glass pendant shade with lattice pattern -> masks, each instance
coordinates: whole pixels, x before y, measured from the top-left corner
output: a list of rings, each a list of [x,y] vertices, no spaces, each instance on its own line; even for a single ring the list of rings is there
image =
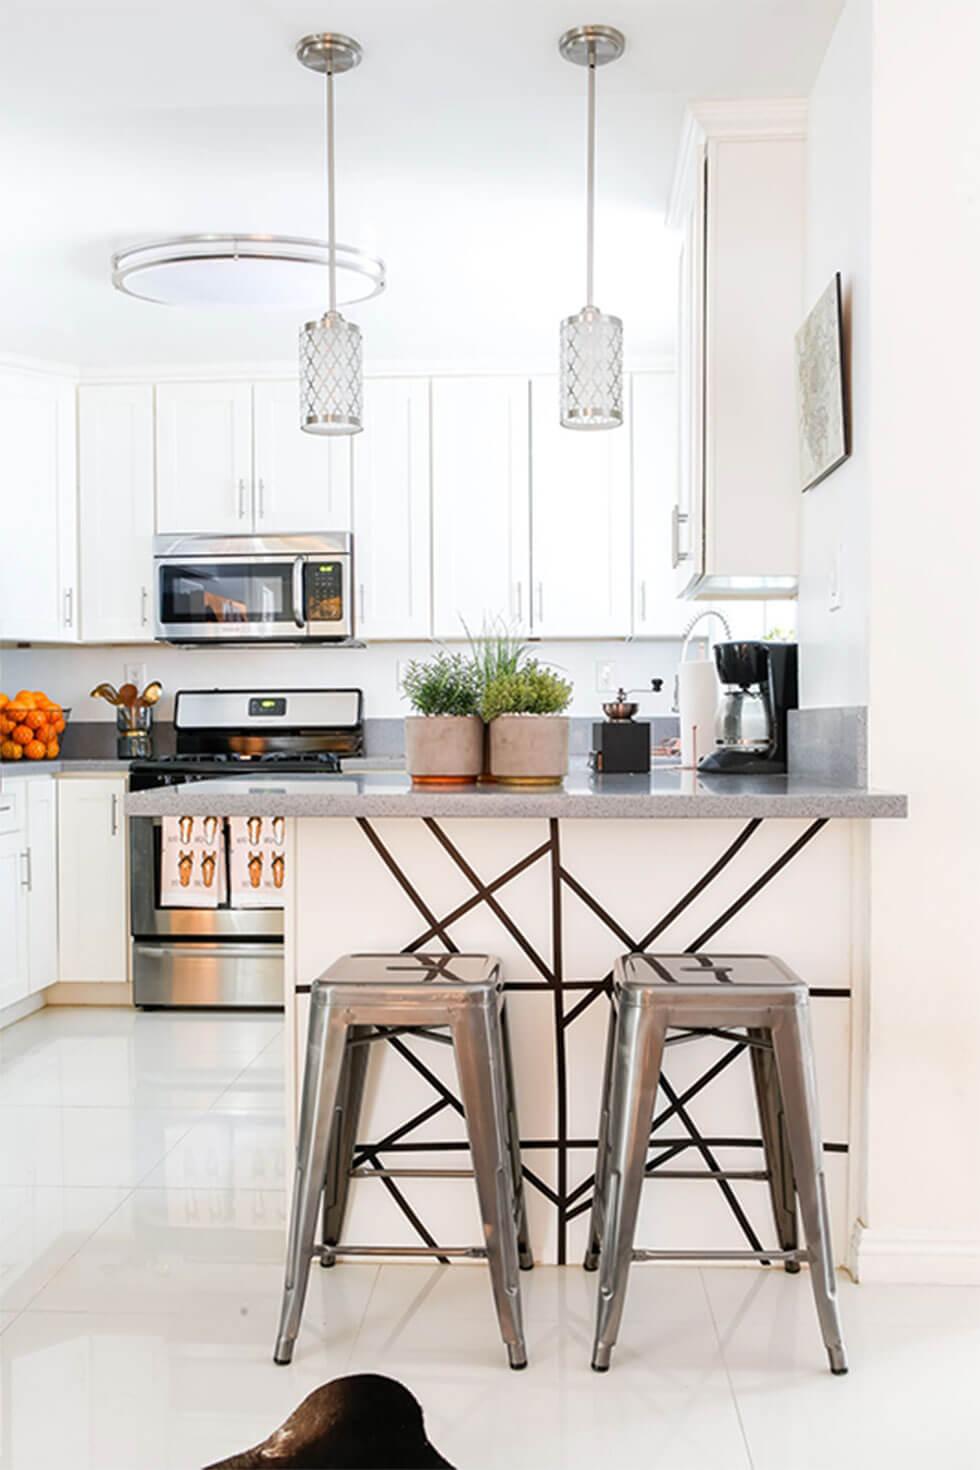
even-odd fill
[[[623,328],[621,318],[601,313],[596,307],[586,306],[577,314],[562,320],[560,332],[560,422],[563,427],[573,429],[615,428],[623,423]]]
[[[328,311],[321,320],[306,323],[299,335],[300,381],[300,423],[303,430],[314,434],[337,435],[359,433],[362,429],[363,392],[361,332],[357,325],[347,321],[336,311]]]

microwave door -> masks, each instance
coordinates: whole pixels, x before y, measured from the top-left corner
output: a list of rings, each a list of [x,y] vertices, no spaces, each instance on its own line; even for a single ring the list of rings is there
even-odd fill
[[[294,627],[294,567],[292,559],[261,560],[188,559],[161,562],[159,569],[158,604],[158,635],[175,641],[219,639],[274,639],[289,636]]]

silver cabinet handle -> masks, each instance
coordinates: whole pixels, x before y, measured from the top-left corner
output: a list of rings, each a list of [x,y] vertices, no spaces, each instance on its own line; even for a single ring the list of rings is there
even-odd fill
[[[537,585],[537,603],[538,607],[537,620],[539,624],[543,622],[544,618],[543,607],[543,582],[539,581]]]
[[[66,627],[71,627],[73,623],[73,587],[67,587],[64,593],[64,623]]]
[[[647,597],[646,580],[642,578],[640,588],[640,614],[641,622],[645,623],[647,615]]]
[[[516,603],[516,618],[519,624],[523,619],[523,584],[520,579],[515,583]]]
[[[358,584],[358,605],[359,611],[358,615],[361,622],[363,622],[365,617],[365,590],[363,582]]]
[[[257,482],[258,492],[258,517],[260,520],[264,519],[265,513],[265,487],[263,478],[259,477]]]
[[[683,562],[689,559],[690,555],[689,550],[681,551],[680,546],[680,526],[686,526],[689,520],[689,514],[680,510],[679,506],[675,505],[672,509],[671,522],[671,565],[674,570]]]
[[[244,478],[239,478],[238,483],[238,516],[240,520],[246,516],[246,487]]]
[[[141,589],[141,625],[145,627],[148,622],[148,589],[144,585]]]
[[[111,837],[117,836],[119,831],[118,808],[119,799],[118,794],[114,793],[111,796]]]
[[[22,866],[21,886],[29,892],[32,892],[32,876],[31,851],[28,847],[20,855]]]

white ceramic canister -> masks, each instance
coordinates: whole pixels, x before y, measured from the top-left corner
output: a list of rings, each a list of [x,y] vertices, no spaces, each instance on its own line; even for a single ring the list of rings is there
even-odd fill
[[[702,758],[716,749],[715,727],[720,690],[714,659],[683,661],[678,666],[678,702],[682,768],[695,767]]]

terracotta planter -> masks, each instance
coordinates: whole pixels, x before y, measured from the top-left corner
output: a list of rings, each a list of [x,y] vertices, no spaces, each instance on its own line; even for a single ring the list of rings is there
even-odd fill
[[[569,721],[566,716],[509,714],[499,716],[490,723],[490,770],[493,778],[503,784],[532,785],[559,785],[568,768]]]
[[[454,785],[475,782],[483,767],[483,721],[477,716],[410,716],[405,719],[406,768],[416,784]]]

